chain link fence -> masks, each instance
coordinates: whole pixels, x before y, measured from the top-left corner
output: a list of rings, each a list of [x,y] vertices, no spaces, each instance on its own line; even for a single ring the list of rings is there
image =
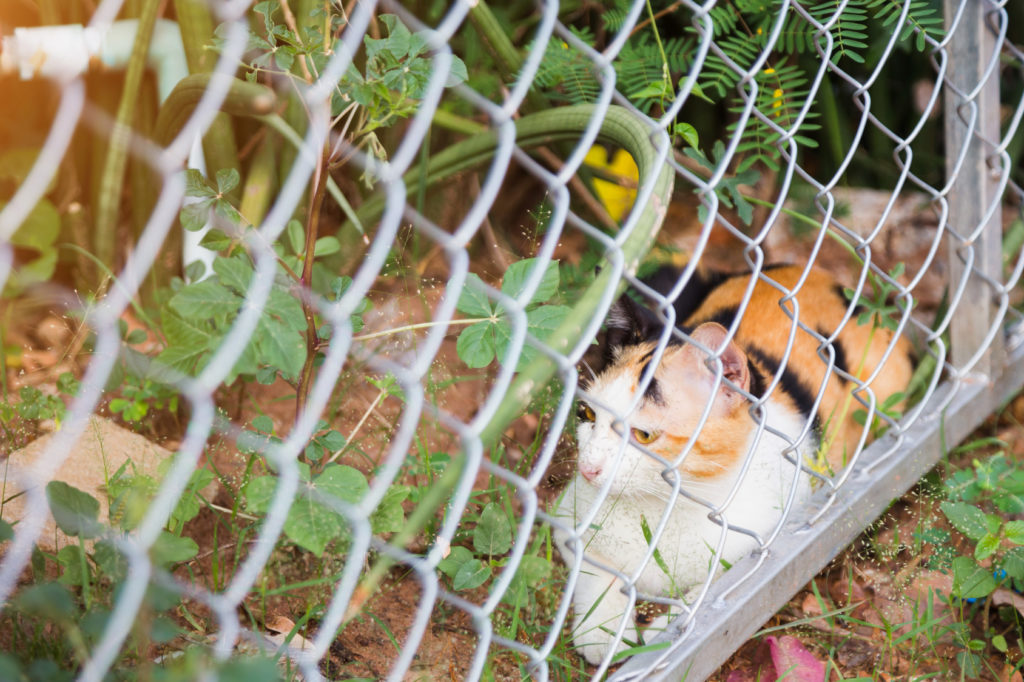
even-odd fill
[[[76,333],[52,337],[56,360],[18,368],[5,350],[5,483],[0,595],[10,627],[7,651],[43,645],[32,624],[46,622],[70,638],[50,656],[83,680],[108,679],[158,663],[184,678],[289,675],[295,679],[705,678],[866,527],[1024,382],[1019,322],[1022,53],[1008,35],[1013,7],[988,0],[725,3],[619,3],[607,8],[459,3],[140,2],[62,7],[44,2],[3,22],[3,78],[26,99],[7,103],[12,129],[46,120],[36,143],[6,135],[0,215],[0,281],[6,282],[4,348],[19,342],[18,321],[47,311]],[[698,267],[744,274],[740,311],[777,261],[829,270],[850,290],[847,301],[875,301],[899,343],[913,343],[917,368],[901,415],[871,392],[872,377],[842,376],[859,387],[856,407],[886,429],[827,475],[791,447],[792,474],[814,491],[805,502],[794,492],[766,528],[755,532],[736,519],[736,482],[724,502],[712,505],[669,473],[686,460],[688,447],[662,459],[665,506],[702,505],[717,529],[708,574],[699,584],[649,593],[644,575],[675,550],[667,512],[634,529],[646,556],[627,569],[587,552],[599,505],[568,519],[555,511],[575,470],[576,401],[596,401],[590,368],[609,308],[630,284],[664,320]],[[602,576],[623,606],[595,654],[577,655],[586,638],[572,595],[589,576]],[[838,334],[798,324],[808,269],[790,288],[774,283],[794,334],[810,334],[830,375],[840,372]],[[146,472],[134,440],[117,460],[114,428],[111,417],[169,449]],[[632,611],[643,601],[669,609],[665,633],[635,643]],[[679,266],[671,285],[653,291],[642,273],[652,258]],[[87,495],[74,469],[89,454],[102,460],[101,483]],[[722,548],[738,533],[754,551],[732,562]],[[669,351],[667,332],[653,348],[652,367]],[[723,382],[724,348],[707,357]],[[634,417],[630,408],[615,413],[620,435]],[[783,345],[779,377],[790,363],[792,342]],[[850,302],[842,325],[860,324]],[[22,450],[48,426],[55,433]]]

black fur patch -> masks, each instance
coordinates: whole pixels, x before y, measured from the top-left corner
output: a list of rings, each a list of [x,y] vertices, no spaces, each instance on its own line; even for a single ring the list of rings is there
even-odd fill
[[[644,392],[644,398],[653,402],[658,405],[664,406],[665,403],[658,380],[652,376]],[[654,355],[653,348],[640,359],[641,368],[638,376],[638,380],[642,379],[649,367]]]
[[[850,373],[847,357],[843,344],[837,339],[831,343],[834,353],[834,364],[837,369],[848,374]],[[830,334],[828,331],[820,327],[815,330],[823,337],[828,338]]]
[[[750,379],[749,391],[752,396],[759,398],[763,397],[767,387],[767,381],[760,368],[753,363],[748,356],[747,360],[748,372]]]
[[[719,324],[727,329],[729,329],[735,320],[738,313],[738,306],[730,306],[717,311],[707,319],[697,321],[694,326],[708,322],[714,322]]]
[[[801,414],[808,418],[813,418],[812,428],[816,431],[820,431],[821,423],[819,415],[813,412],[815,399],[813,392],[805,385],[789,367],[784,367],[780,379],[780,386],[793,400]],[[754,345],[750,345],[746,350],[748,357],[759,363],[769,378],[779,374],[780,363],[778,359],[773,357]],[[764,388],[762,386],[761,392],[763,396]]]

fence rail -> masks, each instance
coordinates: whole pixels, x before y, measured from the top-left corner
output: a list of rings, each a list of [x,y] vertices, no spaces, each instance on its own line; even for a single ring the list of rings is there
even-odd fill
[[[158,18],[163,3],[106,1],[1,11],[0,84],[52,84],[53,103],[11,102],[11,122],[0,130],[0,210],[0,312],[11,320],[0,347],[39,339],[18,331],[19,302],[38,300],[83,329],[49,348],[62,358],[19,375],[4,363],[4,489],[0,534],[0,613],[13,633],[0,639],[13,661],[34,617],[67,629],[105,604],[102,624],[60,661],[83,680],[101,680],[137,664],[130,642],[154,613],[154,588],[175,595],[178,639],[159,650],[160,660],[186,661],[184,642],[205,641],[188,674],[226,674],[233,662],[275,651],[296,677],[503,678],[704,679],[958,442],[1024,385],[1018,289],[1024,258],[1003,220],[1020,223],[1024,57],[1011,29],[1012,4],[990,0],[847,0],[840,2],[615,2],[606,10],[514,3],[261,3],[178,0]],[[774,259],[836,269],[859,297],[886,286],[895,331],[917,349],[916,401],[896,420],[866,391],[857,399],[889,429],[830,477],[794,456],[816,491],[805,505],[790,499],[772,532],[759,534],[729,524],[729,505],[713,506],[668,474],[671,504],[706,504],[710,519],[756,538],[757,551],[684,593],[644,594],[641,577],[598,562],[584,549],[557,557],[559,537],[581,542],[598,509],[569,521],[555,512],[567,480],[574,404],[588,394],[592,345],[612,304],[630,284],[666,316],[698,265],[730,269],[769,282]],[[638,600],[668,604],[674,618],[665,633],[622,663],[612,647],[590,665],[573,652],[573,592],[584,575],[617,576],[630,613]],[[172,454],[136,508],[123,472],[106,471],[96,494],[118,516],[105,524],[85,499],[44,485],[55,478],[79,486],[72,466],[95,431],[95,414],[114,416],[171,445]],[[671,292],[652,292],[638,274],[655,247],[689,255]],[[49,414],[60,427],[31,457],[13,451]],[[666,516],[650,525],[646,567],[670,544]],[[44,591],[55,574],[74,589],[60,616]],[[221,491],[201,490],[196,469],[216,470]],[[189,417],[178,433],[146,412]],[[625,149],[635,168],[593,160]],[[118,73],[115,90],[88,73],[97,68]],[[33,573],[39,545],[47,547],[47,570]],[[632,616],[609,628],[628,640]],[[72,389],[57,375],[69,367],[80,380]],[[652,355],[655,367],[668,345],[667,331]],[[180,253],[188,276],[171,282]],[[435,628],[456,639],[442,648]]]

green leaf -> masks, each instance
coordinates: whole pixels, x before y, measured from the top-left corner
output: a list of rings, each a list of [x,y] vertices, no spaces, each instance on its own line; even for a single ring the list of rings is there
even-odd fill
[[[209,470],[200,468],[194,471],[185,490],[181,496],[171,516],[171,522],[175,530],[197,516],[200,510],[200,503],[199,492],[214,480],[214,474]]]
[[[314,257],[318,258],[336,253],[341,250],[341,244],[337,238],[332,236],[325,236],[316,240],[314,247]]]
[[[195,169],[185,169],[186,196],[208,199],[215,198],[217,193],[208,184],[202,173]]]
[[[539,340],[544,341],[563,323],[571,311],[570,307],[555,305],[542,305],[533,310],[527,312],[528,331]]]
[[[973,555],[976,560],[981,561],[992,555],[998,548],[1000,543],[998,536],[987,532],[978,542]]]
[[[285,234],[287,238],[288,244],[293,254],[301,256],[304,252],[305,242],[305,236],[303,226],[298,220],[292,219],[287,223]]]
[[[46,493],[52,514],[57,525],[68,536],[79,536],[85,539],[94,538],[101,532],[102,528],[98,521],[99,507],[99,502],[90,495],[61,481],[52,481],[46,485]]]
[[[112,581],[117,582],[123,580],[127,575],[128,564],[124,557],[112,542],[105,540],[100,540],[95,543],[93,553],[93,557],[100,572]]]
[[[164,325],[163,330],[169,346],[158,356],[159,362],[189,374],[193,373],[201,357],[207,353],[207,349],[218,345],[222,335],[210,333],[209,324],[186,320],[167,309],[163,316]]]
[[[466,365],[472,368],[480,368],[488,366],[494,359],[496,350],[495,345],[494,324],[490,322],[480,322],[472,325],[463,330],[458,337],[456,349],[458,355]]]
[[[83,571],[86,566],[81,548],[77,545],[68,545],[61,548],[57,553],[57,562],[62,568],[62,574],[58,580],[61,584],[71,586],[77,586],[82,585],[86,582],[87,578]]]
[[[451,578],[455,576],[463,564],[473,559],[473,554],[468,548],[460,546],[455,546],[450,549],[448,556],[441,560],[438,564],[438,570]]]
[[[939,506],[952,525],[959,531],[970,539],[978,540],[988,532],[988,526],[986,515],[977,506],[958,502],[944,502]]]
[[[483,281],[475,273],[469,273],[456,307],[458,311],[468,316],[489,318],[493,316],[493,309],[490,301],[485,292]]]
[[[185,320],[206,320],[219,316],[232,315],[238,312],[243,300],[214,279],[207,279],[202,281],[186,285],[169,301],[168,305]]]
[[[6,653],[0,653],[0,679],[20,682],[27,678],[23,677],[21,666],[17,659]]]
[[[346,465],[330,464],[325,469],[314,481],[315,487],[319,490],[351,504],[358,504],[369,490],[368,484],[365,475],[358,470]]]
[[[512,545],[512,526],[507,516],[497,503],[489,502],[483,509],[474,532],[473,542],[474,548],[478,553],[492,556],[501,555],[509,551]]]
[[[276,368],[285,379],[293,381],[297,379],[305,362],[307,349],[304,339],[300,334],[277,321],[262,315],[257,324],[257,333],[254,338],[259,351],[258,358],[258,364]]]
[[[292,503],[284,527],[287,537],[300,546],[318,556],[322,556],[327,544],[341,535],[345,527],[342,517],[334,511],[315,501],[304,490]]]
[[[243,491],[247,509],[254,513],[267,513],[276,488],[277,482],[277,477],[267,475],[254,478],[249,481],[244,488]]]
[[[1003,525],[1003,536],[1010,542],[1017,545],[1024,545],[1024,521],[1018,521],[1010,521]]]
[[[274,660],[249,654],[247,657],[226,661],[217,669],[215,677],[222,682],[277,682],[283,679]]]
[[[198,545],[190,538],[177,536],[162,530],[151,548],[151,556],[156,564],[165,566],[190,560],[198,554]]]
[[[14,247],[20,247],[23,253],[14,269],[4,290],[9,295],[31,285],[49,281],[56,268],[57,260],[57,251],[54,245],[61,231],[61,217],[55,206],[48,200],[43,198],[34,206],[25,219],[11,237],[10,242]],[[6,203],[0,199],[0,211],[5,207]]]
[[[519,261],[510,265],[504,276],[502,284],[502,292],[511,298],[516,298],[524,291],[527,280],[538,263],[538,259],[531,258]],[[559,283],[559,276],[558,261],[551,261],[547,265],[540,283],[532,298],[527,305],[545,302],[557,291]]]
[[[240,179],[238,171],[232,167],[225,169],[221,169],[216,172],[216,183],[219,194],[223,195],[227,194],[237,187]]]
[[[245,254],[240,253],[230,257],[219,257],[214,260],[213,268],[221,283],[243,297],[250,286],[254,271],[251,263]]]
[[[287,289],[275,285],[271,290],[264,308],[264,313],[278,319],[286,326],[295,331],[304,331],[306,327],[306,320],[301,304]]]
[[[1015,547],[1010,549],[1004,554],[1000,567],[1006,571],[1008,577],[1017,581],[1024,581],[1024,548],[1020,547]]]
[[[532,555],[524,555],[510,584],[509,591],[513,593],[517,591],[522,587],[529,588],[534,588],[551,577],[552,563],[543,557]]]
[[[13,528],[10,524],[2,519],[0,519],[0,543],[9,540],[13,539],[14,535]]]
[[[444,87],[451,88],[468,80],[468,71],[465,63],[458,57],[453,55],[450,70]]]
[[[402,503],[409,495],[410,491],[409,486],[399,485],[392,485],[388,489],[383,498],[371,515],[370,520],[372,532],[376,534],[399,532],[404,526],[405,522],[405,515]]]
[[[491,571],[489,567],[478,559],[471,559],[460,566],[453,579],[453,589],[457,591],[473,589],[485,583],[491,576]]]
[[[682,138],[686,144],[693,148],[699,148],[699,135],[695,127],[688,123],[681,122],[675,124],[673,128],[674,134]]]
[[[183,228],[189,231],[199,231],[206,225],[210,217],[210,209],[214,200],[203,200],[203,201],[188,203],[182,206],[179,217]]]
[[[14,597],[13,602],[18,611],[51,621],[64,621],[76,616],[76,608],[71,594],[67,588],[55,582],[51,582],[31,586],[21,591]]]
[[[997,582],[993,577],[990,569],[981,567],[973,558],[960,556],[952,560],[953,578],[952,592],[954,596],[961,598],[984,598],[997,588]]]
[[[233,241],[226,233],[221,230],[214,228],[205,233],[200,242],[200,245],[207,249],[214,251],[221,251],[227,249],[232,245]]]

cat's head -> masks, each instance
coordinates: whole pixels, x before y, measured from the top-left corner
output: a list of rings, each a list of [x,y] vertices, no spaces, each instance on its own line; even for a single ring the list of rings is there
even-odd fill
[[[749,392],[750,367],[743,350],[727,339],[727,329],[714,322],[702,324],[691,332],[690,337],[705,348],[719,350],[724,381],[716,382],[716,372],[708,363],[708,355],[693,343],[672,343],[665,349],[651,379],[637,401],[644,373],[654,360],[656,341],[649,339],[653,324],[660,324],[653,316],[637,318],[636,312],[643,309],[625,299],[625,307],[619,302],[609,318],[608,364],[586,387],[587,396],[579,401],[578,468],[583,477],[597,488],[610,479],[611,494],[664,497],[671,489],[662,476],[666,466],[644,450],[674,462],[697,434],[696,441],[679,468],[684,480],[711,482],[734,471],[746,452],[752,431],[747,399],[736,387]],[[696,433],[709,402],[711,407],[701,429]]]

